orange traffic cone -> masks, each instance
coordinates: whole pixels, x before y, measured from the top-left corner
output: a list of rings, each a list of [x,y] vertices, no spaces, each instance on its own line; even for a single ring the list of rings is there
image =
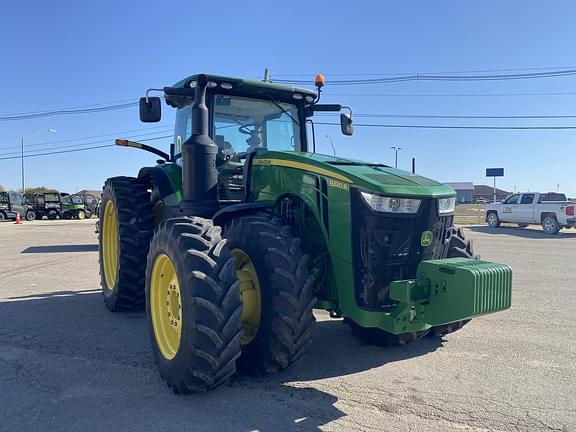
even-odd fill
[[[17,212],[16,220],[15,224],[22,224],[20,216],[21,215]]]

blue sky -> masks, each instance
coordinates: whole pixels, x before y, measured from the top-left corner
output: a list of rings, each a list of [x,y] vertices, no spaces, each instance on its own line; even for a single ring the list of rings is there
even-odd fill
[[[2,89],[0,115],[136,100],[147,88],[170,85],[186,75],[207,72],[260,79],[266,66],[275,78],[311,79],[320,71],[328,78],[323,101],[351,105],[358,114],[486,115],[575,115],[575,95],[533,95],[527,93],[576,93],[576,77],[487,82],[441,82],[419,81],[366,86],[330,86],[330,79],[348,79],[350,74],[432,73],[508,69],[576,67],[576,3],[566,0],[488,2],[484,1],[320,2],[204,2],[176,1],[92,2],[31,0],[27,2],[4,2],[0,14],[0,82]],[[418,173],[443,181],[472,181],[478,184],[492,184],[484,175],[485,168],[503,166],[507,175],[497,185],[509,190],[556,190],[556,186],[575,197],[574,166],[576,130],[511,131],[356,128],[354,137],[342,137],[337,127],[319,126],[317,130],[318,152],[332,153],[326,135],[332,137],[338,156],[394,164],[394,153],[389,146],[400,146],[399,167],[409,169],[411,157],[416,157]],[[114,135],[90,139],[85,138],[132,130],[119,136],[132,136],[142,129],[143,139],[170,135],[174,112],[165,107],[161,124],[140,124],[136,108],[101,113],[0,122],[0,157],[18,155],[20,140],[24,135],[27,148],[35,150],[113,139]],[[100,189],[107,176],[136,174],[139,167],[154,163],[154,156],[126,148],[108,148],[26,159],[27,186],[49,186],[65,191]],[[422,119],[388,118],[368,119],[356,117],[358,123],[470,125],[576,126],[576,119]],[[8,188],[20,187],[20,159],[0,160],[0,184]],[[167,150],[169,138],[149,142]],[[56,128],[57,134],[41,132],[31,136],[37,130]]]

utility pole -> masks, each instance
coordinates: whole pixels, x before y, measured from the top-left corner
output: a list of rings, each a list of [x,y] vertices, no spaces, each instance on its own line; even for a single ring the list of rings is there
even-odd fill
[[[399,167],[398,166],[398,153],[402,148],[400,147],[392,146],[391,149],[395,151],[395,168]]]

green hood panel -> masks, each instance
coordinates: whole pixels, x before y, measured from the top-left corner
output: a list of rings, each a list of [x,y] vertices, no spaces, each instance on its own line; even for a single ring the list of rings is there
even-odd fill
[[[323,175],[328,176],[355,186],[376,192],[396,196],[448,197],[456,195],[453,189],[435,181],[408,172],[383,165],[311,153],[295,152],[277,152],[272,151],[258,154],[255,159],[255,163],[261,165],[267,164],[305,170],[308,165],[311,171]]]

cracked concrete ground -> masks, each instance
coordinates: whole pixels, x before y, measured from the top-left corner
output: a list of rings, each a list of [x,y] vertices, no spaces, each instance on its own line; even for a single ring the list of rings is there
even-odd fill
[[[515,269],[513,309],[479,319],[444,340],[425,339],[412,345],[387,349],[366,345],[355,339],[339,320],[331,320],[322,312],[315,327],[315,343],[306,359],[284,373],[266,377],[236,377],[228,385],[208,394],[177,396],[168,391],[156,373],[143,313],[113,314],[106,311],[100,296],[96,244],[92,221],[44,221],[19,225],[0,223],[0,431],[153,431],[178,429],[188,431],[464,431],[576,431],[576,282],[574,259],[576,255],[576,230],[552,238],[536,230],[472,228],[466,231],[484,259],[507,263]]]

